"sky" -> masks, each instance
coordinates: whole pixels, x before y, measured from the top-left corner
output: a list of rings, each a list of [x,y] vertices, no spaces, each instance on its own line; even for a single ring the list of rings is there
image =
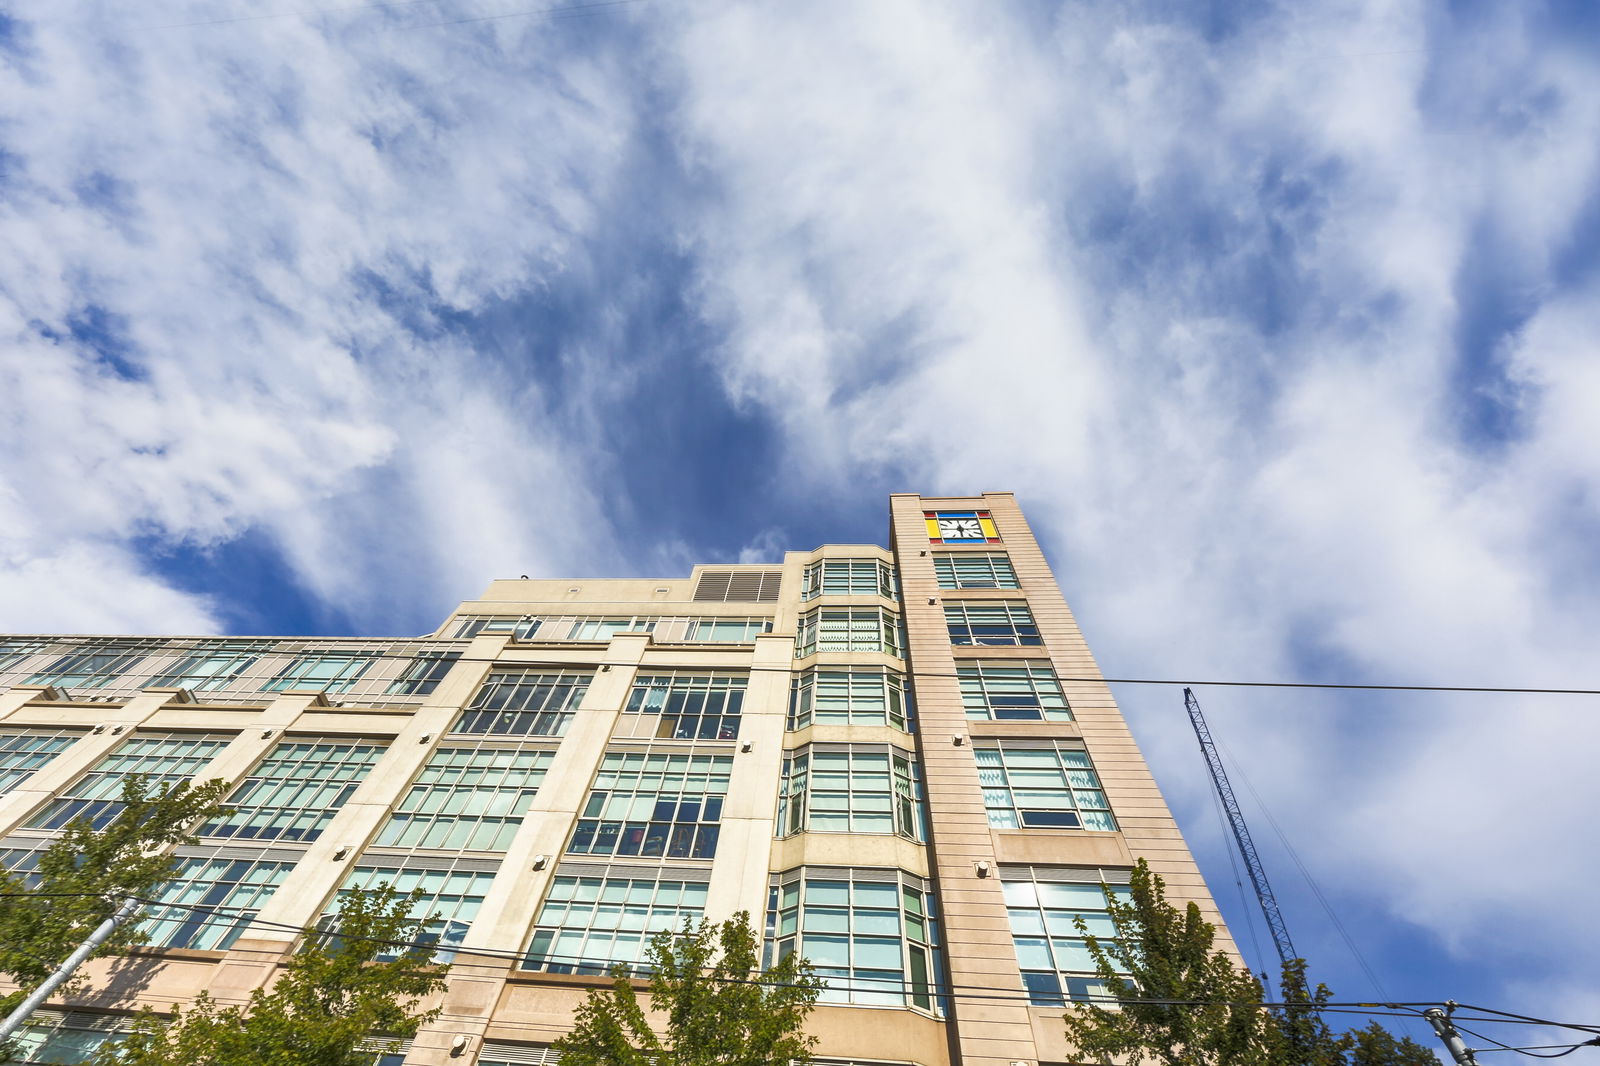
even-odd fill
[[[1600,557],[1600,7],[1590,2],[819,0],[806,4],[680,0],[410,0],[300,4],[222,0],[0,0],[0,631],[416,635],[497,576],[682,576],[695,561],[760,561],[825,542],[884,542],[889,492],[1017,492],[1107,676],[1599,688]],[[1594,697],[1322,693],[1199,688],[1232,763],[1297,945],[1340,996],[1469,1002],[1600,1024],[1597,709]],[[1247,954],[1249,922],[1178,691],[1121,685],[1116,693]],[[1376,989],[1316,898],[1321,893],[1380,980]]]

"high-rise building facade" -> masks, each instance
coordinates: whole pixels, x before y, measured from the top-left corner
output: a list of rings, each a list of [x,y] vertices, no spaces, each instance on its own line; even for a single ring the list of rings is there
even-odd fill
[[[891,496],[890,548],[843,544],[787,553],[781,565],[699,565],[687,580],[497,580],[425,638],[0,637],[0,864],[23,872],[69,820],[114,818],[124,776],[230,781],[232,812],[179,851],[177,873],[142,919],[150,941],[130,958],[89,963],[96,992],[39,1013],[24,1042],[32,1061],[76,1062],[144,1005],[159,1011],[202,992],[235,1003],[269,980],[304,928],[328,921],[338,895],[386,881],[420,896],[440,958],[453,964],[442,1012],[404,1051],[405,1064],[547,1063],[579,1000],[611,963],[638,961],[653,930],[746,912],[764,929],[768,955],[801,951],[830,986],[809,1024],[827,1061],[984,1066],[1076,1062],[1061,1033],[1062,1004],[1097,989],[1074,919],[1103,932],[1105,903],[1139,856],[1217,920],[1198,871],[1012,495],[961,498]]]

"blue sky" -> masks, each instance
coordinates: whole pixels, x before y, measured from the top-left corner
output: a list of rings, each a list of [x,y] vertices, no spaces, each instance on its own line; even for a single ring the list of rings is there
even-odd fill
[[[0,4],[0,277],[0,628],[28,632],[420,633],[496,575],[683,574],[691,563],[885,536],[888,492],[1017,491],[1108,675],[1593,686],[1600,520],[1600,18],[1594,5],[1306,0],[1290,3],[734,3],[657,0],[547,8],[489,0],[272,7],[225,0]],[[1514,697],[1364,697],[1206,690],[1206,711],[1395,997],[1452,998],[1598,1022],[1594,759],[1600,724],[1589,701]],[[1175,692],[1129,689],[1118,694],[1231,919],[1241,919],[1205,778]],[[1300,947],[1342,995],[1375,995],[1259,814],[1261,840]]]

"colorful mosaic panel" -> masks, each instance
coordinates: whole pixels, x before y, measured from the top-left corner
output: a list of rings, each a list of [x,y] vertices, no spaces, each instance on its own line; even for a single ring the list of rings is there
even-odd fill
[[[970,544],[1001,543],[1001,538],[989,511],[936,511],[924,512],[930,544]]]

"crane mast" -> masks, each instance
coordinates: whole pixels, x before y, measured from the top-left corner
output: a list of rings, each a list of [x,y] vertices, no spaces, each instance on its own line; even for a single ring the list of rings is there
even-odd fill
[[[1190,720],[1209,768],[1217,792],[1220,798],[1281,961],[1285,964],[1298,957],[1293,945],[1286,925],[1215,746],[1198,701],[1190,688],[1184,687],[1184,697]]]

